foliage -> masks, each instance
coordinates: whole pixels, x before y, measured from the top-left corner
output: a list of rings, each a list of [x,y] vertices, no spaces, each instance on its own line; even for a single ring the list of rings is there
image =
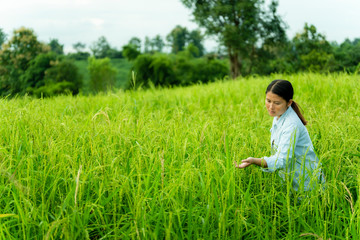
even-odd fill
[[[169,86],[177,84],[177,80],[174,74],[173,60],[171,56],[163,54],[157,53],[158,54],[151,55],[147,54],[139,55],[134,62],[134,66],[132,71],[136,73],[136,79],[130,79],[128,85],[132,84],[136,85],[132,87],[143,87],[147,88],[152,84],[156,86]]]
[[[36,56],[33,60],[30,61],[29,66],[21,77],[21,81],[26,86],[22,86],[26,89],[31,88],[36,88],[34,89],[41,87],[45,85],[45,72],[54,65],[57,60],[57,56],[55,52],[50,52],[48,53],[40,54]]]
[[[88,69],[90,77],[90,87],[91,91],[95,93],[103,91],[107,91],[113,88],[115,81],[117,72],[115,68],[112,67],[111,63],[109,58],[97,59],[91,56],[88,60]]]
[[[33,31],[33,30],[22,27],[14,31],[12,38],[8,42],[4,44],[2,49],[0,51],[0,95],[13,95],[19,93],[23,93],[25,89],[25,83],[21,82],[21,77],[29,66],[29,63],[39,54],[48,52],[50,50],[48,46],[38,41],[36,36]]]
[[[160,35],[156,35],[155,37],[151,39],[148,37],[145,38],[144,47],[144,52],[147,53],[162,52],[163,48],[164,48],[165,44],[161,36]]]
[[[205,83],[213,81],[217,79],[223,79],[228,73],[228,66],[224,62],[217,59],[199,58],[194,58],[197,52],[197,49],[194,45],[190,44],[185,51],[180,52],[176,55],[169,55],[157,53],[152,55],[148,54],[139,55],[134,62],[132,72],[136,73],[136,78],[135,80],[131,74],[128,84],[128,88],[135,87],[141,87],[146,88],[152,86],[170,86],[183,85],[183,86],[201,82]]]
[[[194,57],[199,57],[203,56],[205,52],[205,48],[203,44],[204,36],[201,32],[200,30],[191,30],[193,31],[189,32],[188,39],[188,46],[190,45],[194,45],[198,50],[198,52],[196,56]]]
[[[204,52],[204,48],[203,44],[204,36],[202,35],[200,30],[194,30],[190,32],[189,32],[187,28],[179,25],[177,25],[167,36],[166,38],[169,43],[170,44],[172,53],[176,54],[180,52],[185,50],[186,47],[190,44],[195,45],[193,46],[197,47],[198,51],[197,57],[203,56]]]
[[[76,43],[72,45],[74,50],[76,51],[75,53],[71,53],[67,54],[67,57],[76,60],[86,60],[90,57],[90,53],[89,53],[85,51],[86,45],[86,44],[79,42]]]
[[[141,40],[139,39],[140,38],[134,37],[129,40],[128,44],[123,46],[122,49],[122,53],[125,58],[129,61],[133,61],[134,60],[141,54]]]
[[[28,83],[27,92],[38,97],[48,97],[56,95],[65,93],[70,94],[78,94],[82,86],[82,77],[79,73],[78,69],[74,62],[68,59],[58,58],[52,54],[42,54],[38,55],[33,64],[29,68],[24,76],[26,76]]]
[[[171,51],[175,54],[179,52],[184,50],[185,46],[187,41],[188,31],[186,27],[182,27],[179,25],[177,25],[167,36],[166,38],[167,40],[170,44],[172,49]]]
[[[72,45],[75,51],[78,52],[83,52],[85,50],[86,46],[86,44],[79,42],[76,43]]]
[[[69,59],[80,60],[86,60],[90,57],[90,53],[86,52],[77,52],[75,53],[68,53],[67,56]]]
[[[308,70],[318,72],[327,72],[333,70],[335,63],[334,55],[333,54],[333,50],[330,44],[322,34],[318,33],[316,27],[312,25],[305,24],[303,32],[297,34],[293,39],[293,44],[295,51],[294,58],[296,66],[296,70]]]
[[[360,63],[360,38],[358,38],[351,41],[347,39],[341,44],[339,46],[335,44],[332,46],[334,50],[334,55],[337,62],[336,70],[338,71],[355,72],[357,68],[357,67]]]
[[[122,52],[123,56],[129,61],[133,61],[134,60],[140,55],[140,51],[136,49],[138,48],[137,47],[133,45],[129,44],[124,46],[123,45]]]
[[[63,55],[64,54],[63,47],[64,49],[64,45],[61,45],[58,40],[59,39],[51,39],[50,43],[49,44],[51,51],[59,55]]]
[[[0,128],[0,142],[2,161],[0,172],[1,189],[0,214],[3,239],[245,239],[360,239],[359,212],[360,125],[359,79],[357,75],[339,74],[297,74],[293,75],[272,75],[272,79],[288,79],[294,84],[296,101],[300,104],[309,123],[307,127],[325,174],[326,183],[323,189],[306,194],[291,192],[287,182],[283,183],[276,174],[266,173],[253,165],[244,170],[234,169],[233,162],[252,156],[267,156],[270,152],[270,129],[272,121],[264,108],[265,88],[270,81],[269,77],[250,77],[246,79],[171,89],[153,89],[149,91],[131,91],[91,96],[61,96],[44,99],[23,98],[1,99],[0,121],[4,127]]]
[[[7,36],[6,35],[0,27],[0,51],[2,47],[2,44],[5,43]]]
[[[92,51],[94,57],[97,58],[107,58],[105,57],[112,58],[122,58],[122,53],[116,49],[111,47],[107,40],[104,36],[101,36],[99,39],[90,46],[90,50]]]
[[[200,26],[205,28],[208,34],[217,36],[222,45],[226,46],[231,67],[231,76],[234,78],[241,75],[243,70],[244,59],[248,61],[251,69],[255,58],[257,46],[262,44],[269,45],[275,45],[279,42],[284,42],[286,37],[284,27],[280,17],[276,15],[277,2],[272,0],[268,13],[262,9],[263,1],[259,0],[239,1],[218,0],[214,1],[204,0],[205,1],[189,0],[182,0],[182,3],[187,7],[192,10],[195,20]]]

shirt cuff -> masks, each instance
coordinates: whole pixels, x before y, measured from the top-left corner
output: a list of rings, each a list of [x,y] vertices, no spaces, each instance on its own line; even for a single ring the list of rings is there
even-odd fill
[[[276,158],[273,156],[269,157],[263,157],[263,158],[266,162],[267,164],[267,168],[262,168],[262,171],[267,172],[274,172],[276,169]]]

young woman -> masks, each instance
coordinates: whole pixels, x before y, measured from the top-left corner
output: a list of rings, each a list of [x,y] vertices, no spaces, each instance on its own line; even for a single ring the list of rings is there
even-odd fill
[[[307,191],[312,189],[321,180],[321,167],[318,159],[314,151],[313,145],[310,138],[307,130],[305,126],[307,122],[305,120],[293,98],[293,88],[291,82],[284,80],[273,80],[266,89],[266,96],[265,105],[270,116],[274,117],[272,127],[270,130],[271,134],[271,141],[272,155],[269,157],[258,158],[250,157],[241,161],[241,163],[234,162],[236,168],[245,168],[252,164],[262,167],[263,171],[270,172],[277,171],[284,181],[286,177],[291,181],[293,189],[297,191],[300,190]]]

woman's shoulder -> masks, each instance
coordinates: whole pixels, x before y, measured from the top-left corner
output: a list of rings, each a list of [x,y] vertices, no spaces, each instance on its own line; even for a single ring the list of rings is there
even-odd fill
[[[301,129],[301,130],[306,129],[306,128],[299,117],[298,116],[295,111],[291,108],[289,113],[286,118],[284,122],[284,126],[296,128]]]

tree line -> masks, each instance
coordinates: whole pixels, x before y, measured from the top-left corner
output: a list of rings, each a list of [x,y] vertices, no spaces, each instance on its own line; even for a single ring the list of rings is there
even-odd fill
[[[265,6],[262,0],[235,1],[219,0],[212,1],[180,0],[183,4],[191,10],[196,23],[205,30],[204,34],[199,29],[191,31],[184,27],[177,25],[164,39],[159,35],[152,37],[146,37],[144,41],[136,37],[131,38],[120,50],[110,45],[105,36],[102,36],[89,47],[90,52],[86,50],[86,45],[80,42],[73,44],[74,53],[64,54],[63,47],[56,38],[46,43],[39,42],[33,30],[22,27],[14,31],[9,40],[0,27],[0,95],[8,96],[28,94],[38,96],[49,96],[66,93],[76,94],[80,92],[83,86],[83,79],[74,61],[87,59],[90,78],[90,89],[94,93],[111,89],[114,85],[117,70],[111,64],[110,59],[124,58],[131,62],[132,66],[128,75],[127,88],[157,86],[190,85],[199,82],[205,83],[229,76],[233,78],[255,74],[264,75],[275,73],[294,73],[304,71],[320,72],[325,73],[339,71],[354,73],[360,71],[360,38],[352,40],[346,39],[343,43],[329,42],[324,35],[319,33],[314,25],[305,23],[303,30],[290,39],[286,34],[286,25],[277,14],[278,1],[272,1],[269,6]],[[205,36],[215,36],[219,44],[219,50],[215,52],[207,52],[203,44]],[[164,52],[165,47],[170,47],[170,52]]]

